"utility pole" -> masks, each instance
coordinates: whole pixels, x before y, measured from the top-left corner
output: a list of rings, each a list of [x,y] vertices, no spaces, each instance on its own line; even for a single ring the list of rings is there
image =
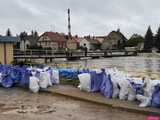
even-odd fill
[[[68,9],[68,37],[71,38],[71,30],[70,17],[70,9]]]

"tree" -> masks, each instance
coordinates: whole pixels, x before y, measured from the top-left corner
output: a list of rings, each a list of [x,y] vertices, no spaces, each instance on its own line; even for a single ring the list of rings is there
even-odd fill
[[[35,31],[34,34],[35,37],[38,37],[39,36],[37,31]]]
[[[12,36],[11,33],[10,29],[8,27],[6,34],[6,36]]]
[[[159,26],[157,33],[155,37],[155,47],[160,50],[160,28]]]
[[[144,50],[151,50],[153,46],[153,34],[150,26],[149,26],[145,36],[144,45]]]
[[[126,42],[126,47],[134,47],[138,45],[139,43],[143,43],[144,42],[144,38],[140,35],[136,34],[133,34],[130,39]]]

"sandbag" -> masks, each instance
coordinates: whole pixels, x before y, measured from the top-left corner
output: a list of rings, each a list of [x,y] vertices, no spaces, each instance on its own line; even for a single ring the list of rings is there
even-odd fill
[[[46,89],[48,86],[52,86],[51,79],[50,78],[50,74],[47,72],[41,71],[43,72],[40,72],[39,80],[39,84],[40,88]]]
[[[151,98],[149,97],[147,97],[143,95],[136,95],[136,99],[141,102],[139,105],[139,107],[147,107],[151,105]]]
[[[2,81],[2,73],[0,73],[0,84]]]
[[[91,79],[91,90],[92,92],[96,92],[100,91],[101,85],[103,81],[103,78],[104,76],[102,71],[97,73],[96,71],[90,71]]]
[[[59,76],[59,71],[54,69],[53,68],[50,72],[51,80],[52,83],[58,85],[60,83]]]
[[[109,98],[112,98],[113,90],[113,86],[110,75],[105,75],[107,74],[103,73],[103,78],[102,76],[103,81],[101,85],[100,89],[101,95],[102,93],[105,97]]]
[[[87,91],[87,92],[91,92],[91,77],[89,73],[82,73],[84,74],[79,74],[78,76],[80,83],[79,87],[81,91],[82,90]]]
[[[2,80],[2,86],[6,88],[9,88],[13,86],[14,82],[10,76],[8,75],[7,75],[3,77]]]
[[[31,76],[29,80],[29,89],[34,93],[38,92],[40,88],[39,85],[39,79],[37,77],[33,76]]]
[[[154,107],[160,108],[160,84],[158,84],[157,86],[156,84],[154,91],[153,92],[151,104],[152,103],[151,105]]]

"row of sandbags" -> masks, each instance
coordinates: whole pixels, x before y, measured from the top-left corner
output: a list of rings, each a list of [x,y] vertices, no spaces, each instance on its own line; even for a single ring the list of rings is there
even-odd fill
[[[55,85],[59,84],[59,71],[56,69],[46,67],[44,68],[27,68],[31,71],[31,75],[29,81],[29,87],[31,91],[35,93],[39,91],[41,89],[45,89],[54,84]]]
[[[59,84],[59,71],[56,69],[49,67],[36,67],[20,66],[16,65],[18,66],[4,65],[0,65],[0,83],[3,87],[8,88],[9,88],[15,85],[17,86],[24,87],[29,87],[31,91],[36,92],[38,92],[40,88],[44,89],[48,87],[48,86],[52,86],[52,84]]]
[[[78,87],[82,90],[84,90],[90,92],[99,92],[108,98],[117,98],[123,100],[135,101],[136,100],[140,101],[140,102],[139,106],[142,107],[152,106],[160,108],[160,80],[152,80],[148,77],[140,78],[134,78],[128,74],[125,73],[121,71],[119,71],[115,68],[111,69],[107,69],[95,70],[91,70],[87,72],[79,74],[78,76],[80,83],[80,84]]]

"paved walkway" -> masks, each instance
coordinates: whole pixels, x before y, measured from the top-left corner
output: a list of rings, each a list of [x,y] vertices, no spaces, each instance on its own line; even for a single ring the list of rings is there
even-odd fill
[[[146,108],[142,108],[138,107],[138,103],[137,102],[133,102],[127,101],[116,99],[110,99],[106,98],[99,93],[89,93],[81,91],[79,89],[69,85],[60,85],[52,87],[51,87],[44,91],[47,92],[48,92],[54,95],[55,94],[61,95],[74,98],[75,99],[91,102],[104,105],[114,108],[128,111],[138,113],[145,114],[149,115],[150,114],[160,115],[160,109],[148,107]]]

